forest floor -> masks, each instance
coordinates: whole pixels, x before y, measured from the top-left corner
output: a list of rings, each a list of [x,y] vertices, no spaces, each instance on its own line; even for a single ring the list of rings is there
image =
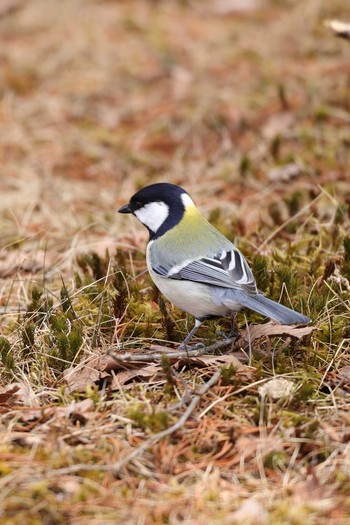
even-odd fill
[[[350,5],[344,1],[294,0],[125,0],[3,0],[0,4],[0,289],[0,524],[177,525],[267,525],[348,524],[350,519],[350,146],[350,42],[335,37],[324,21],[335,18],[350,22]],[[144,271],[147,233],[134,218],[115,213],[139,187],[159,180],[183,185],[209,220],[238,246],[251,264],[260,289],[269,296],[313,318],[308,327],[282,327],[248,311],[239,315],[240,338],[226,342],[219,333],[230,328],[225,320],[205,323],[194,340],[206,343],[205,351],[180,354],[176,348],[193,324],[193,319],[163,300]]]

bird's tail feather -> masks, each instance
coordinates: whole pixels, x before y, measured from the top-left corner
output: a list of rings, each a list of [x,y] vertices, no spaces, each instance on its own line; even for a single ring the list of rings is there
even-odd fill
[[[312,320],[310,318],[293,310],[270,299],[261,294],[253,295],[255,296],[248,295],[242,292],[239,297],[239,301],[242,306],[249,308],[282,324],[301,324],[308,323]],[[229,306],[228,302],[226,306]]]

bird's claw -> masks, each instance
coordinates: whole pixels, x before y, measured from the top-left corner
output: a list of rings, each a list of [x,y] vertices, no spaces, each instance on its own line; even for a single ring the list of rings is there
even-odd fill
[[[237,330],[231,330],[228,334],[221,331],[217,332],[219,336],[221,336],[224,340],[233,338],[237,338],[239,335],[239,331]]]

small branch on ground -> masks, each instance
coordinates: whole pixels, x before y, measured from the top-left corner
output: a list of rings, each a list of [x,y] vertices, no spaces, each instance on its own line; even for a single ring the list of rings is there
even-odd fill
[[[234,337],[223,340],[206,347],[195,348],[182,351],[171,350],[162,352],[149,352],[145,351],[141,353],[134,353],[130,352],[121,354],[116,353],[115,347],[111,347],[106,351],[110,357],[117,362],[161,362],[162,356],[167,355],[169,359],[179,359],[191,357],[198,357],[203,355],[215,353],[219,349],[232,345],[231,351],[246,350],[257,339],[275,336],[283,336],[292,337],[299,339],[312,333],[317,327],[311,326],[280,325],[273,323],[267,323],[262,325],[251,325],[237,337]]]
[[[142,353],[125,353],[119,355],[115,353],[115,348],[113,347],[109,348],[107,352],[110,357],[118,362],[161,362],[162,356],[166,355],[171,359],[179,359],[189,357],[196,357],[213,353],[217,350],[234,343],[237,337],[235,337],[220,341],[215,343],[207,347],[204,346],[199,348],[195,348],[181,351],[171,350],[162,352]]]
[[[211,377],[202,387],[197,393],[194,393],[192,400],[188,407],[178,421],[166,429],[152,436],[146,440],[138,447],[122,459],[111,465],[99,465],[77,464],[59,469],[54,469],[50,470],[45,473],[45,477],[54,477],[73,474],[84,471],[105,472],[111,472],[114,476],[119,477],[121,469],[152,445],[158,442],[162,439],[172,434],[184,426],[198,404],[202,396],[206,393],[219,381],[221,374],[221,370],[217,370]],[[185,404],[188,399],[188,391],[184,395],[183,404]]]
[[[198,393],[194,394],[193,398],[190,404],[178,421],[166,429],[152,436],[141,444],[140,446],[136,448],[128,455],[111,466],[111,470],[116,477],[119,477],[121,469],[128,463],[148,448],[167,436],[169,436],[184,426],[199,402],[202,395],[209,391],[211,387],[217,383],[221,375],[221,371],[217,370],[213,375],[201,388]]]

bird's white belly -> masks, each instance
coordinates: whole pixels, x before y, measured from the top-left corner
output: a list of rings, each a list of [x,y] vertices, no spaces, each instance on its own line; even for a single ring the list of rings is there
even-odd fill
[[[222,304],[216,304],[210,292],[210,287],[203,284],[191,281],[171,279],[162,277],[157,274],[148,266],[149,273],[156,286],[163,294],[167,298],[177,307],[191,314],[198,319],[210,316],[226,317],[230,315],[231,310],[226,306]]]

